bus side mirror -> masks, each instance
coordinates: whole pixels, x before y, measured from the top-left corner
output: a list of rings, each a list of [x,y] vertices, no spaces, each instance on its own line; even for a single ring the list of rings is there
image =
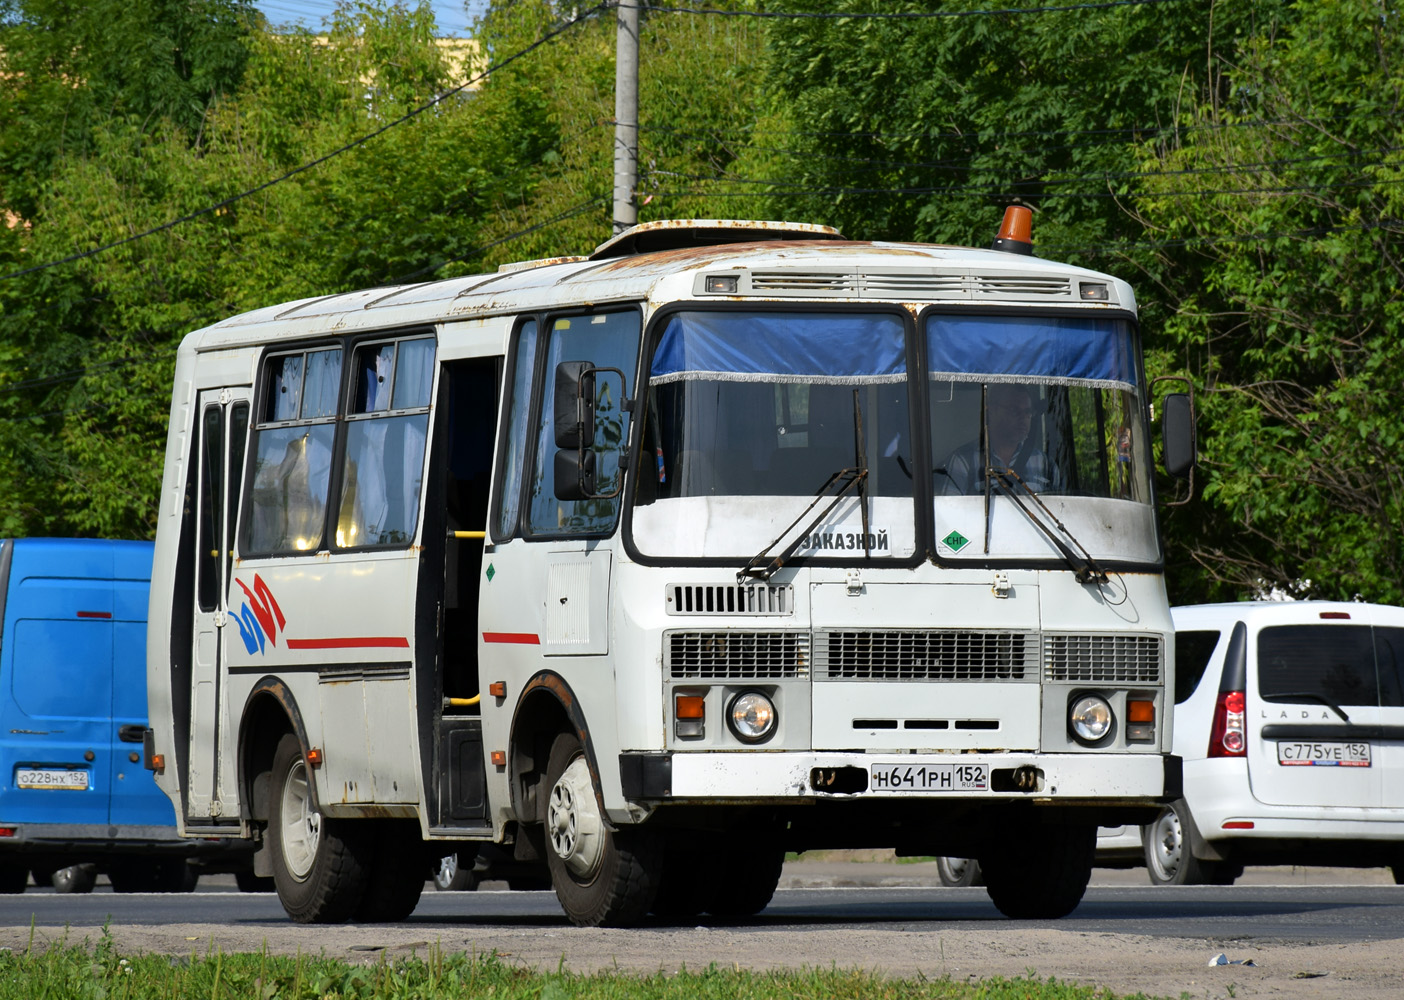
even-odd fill
[[[554,395],[554,434],[557,449],[587,450],[594,444],[595,368],[590,362],[568,361],[558,363],[555,374]]]
[[[557,364],[554,379],[554,434],[557,451],[554,458],[554,492],[557,500],[572,501],[585,499],[594,495],[594,452],[595,368],[590,362],[567,361]]]
[[[567,501],[616,497],[622,490],[622,477],[615,473],[610,478],[619,481],[611,492],[601,493],[596,490],[597,455],[596,447],[597,372],[611,372],[618,375],[620,399],[618,410],[622,413],[631,410],[631,403],[625,393],[625,376],[621,369],[580,361],[558,363],[554,374],[553,429],[557,451],[554,457],[554,494],[558,500]],[[607,447],[611,447],[610,427],[623,428],[607,399],[605,410],[604,434]],[[619,469],[623,468],[624,457],[620,456]]]
[[[582,452],[570,450],[559,450],[555,453],[554,464],[554,492],[557,500],[568,501],[583,500],[596,496],[595,487],[595,452],[587,449]]]
[[[1195,425],[1191,395],[1185,393],[1173,393],[1166,396],[1162,403],[1162,461],[1167,474],[1177,478],[1188,478],[1197,463]]]

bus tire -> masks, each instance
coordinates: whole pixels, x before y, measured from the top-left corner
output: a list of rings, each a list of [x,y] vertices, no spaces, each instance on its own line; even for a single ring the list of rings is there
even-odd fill
[[[234,875],[236,884],[239,891],[243,893],[263,893],[276,891],[275,880],[270,876],[260,876],[255,874],[251,867],[237,871]]]
[[[268,837],[275,884],[279,899],[291,919],[300,923],[336,923],[348,920],[360,904],[369,878],[367,837],[356,821],[324,819],[316,809],[310,785],[311,779],[297,736],[285,734],[276,746],[271,773]]]
[[[695,917],[708,909],[713,900],[719,873],[714,865],[703,834],[681,830],[672,830],[663,838],[663,855],[660,869],[659,884],[651,912],[664,921],[678,921]]]
[[[581,743],[574,734],[558,734],[550,751],[541,800],[541,813],[548,865],[559,902],[571,922],[579,926],[634,926],[647,914],[656,896],[662,856],[655,833],[641,829],[611,830],[600,809],[598,796]]]
[[[1096,826],[1084,823],[1049,823],[1021,831],[1021,837],[1002,837],[978,858],[990,899],[1005,916],[1014,919],[1057,919],[1071,913],[1080,903],[1091,876],[1095,852]]]
[[[377,821],[378,830],[364,894],[354,913],[354,919],[359,922],[392,923],[402,921],[416,909],[430,871],[418,823],[412,820]]]
[[[785,853],[781,846],[766,843],[746,844],[733,842],[720,854],[716,869],[716,886],[706,910],[714,916],[724,918],[739,918],[752,916],[762,911],[770,902],[777,888],[782,873]]]

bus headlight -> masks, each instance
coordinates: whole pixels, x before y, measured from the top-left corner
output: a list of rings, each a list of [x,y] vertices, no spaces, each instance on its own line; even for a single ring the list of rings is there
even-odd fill
[[[745,691],[735,696],[730,703],[727,713],[727,722],[732,733],[741,741],[747,743],[759,743],[772,737],[777,725],[777,714],[774,704],[768,696],[758,691]]]
[[[1088,694],[1079,697],[1070,705],[1069,718],[1069,727],[1074,736],[1081,742],[1087,744],[1094,744],[1106,737],[1111,730],[1113,721],[1113,714],[1109,704],[1103,697]]]

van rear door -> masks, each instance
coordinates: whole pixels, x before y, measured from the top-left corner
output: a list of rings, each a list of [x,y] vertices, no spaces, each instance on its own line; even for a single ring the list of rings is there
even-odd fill
[[[1253,797],[1269,805],[1364,808],[1381,806],[1383,762],[1379,733],[1383,722],[1373,629],[1368,608],[1360,606],[1349,611],[1310,611],[1315,620],[1262,627],[1250,640],[1248,691],[1249,748],[1248,768]]]
[[[112,778],[112,629],[111,554],[106,545],[46,539],[14,541],[6,598],[0,676],[0,744],[3,748],[4,782],[0,786],[0,815],[6,823],[76,824],[107,829]]]

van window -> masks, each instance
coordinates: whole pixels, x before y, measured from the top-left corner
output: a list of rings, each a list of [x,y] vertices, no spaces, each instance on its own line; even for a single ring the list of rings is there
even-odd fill
[[[1258,635],[1258,692],[1265,701],[1297,703],[1321,699],[1339,706],[1375,706],[1379,704],[1379,692],[1376,677],[1374,642],[1370,626],[1342,626],[1295,625],[1264,628]]]
[[[1175,637],[1175,704],[1182,704],[1194,693],[1208,666],[1211,657],[1221,637],[1221,632],[1217,630],[1194,630],[1190,631],[1177,631]]]

